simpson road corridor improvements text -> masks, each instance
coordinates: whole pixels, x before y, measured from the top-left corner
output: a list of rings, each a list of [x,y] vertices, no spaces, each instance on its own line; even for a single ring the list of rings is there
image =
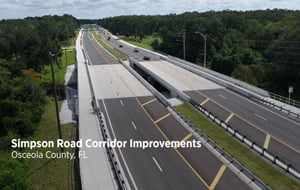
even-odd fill
[[[79,148],[84,146],[90,148],[99,148],[104,147],[119,148],[123,148],[127,147],[127,143],[128,143],[130,148],[140,148],[144,149],[149,148],[200,148],[201,146],[201,141],[198,141],[194,139],[190,141],[135,141],[131,139],[130,138],[129,143],[126,141],[119,141],[115,139],[114,140],[100,141],[94,141],[91,139],[86,139],[83,144],[83,140],[81,139],[77,141],[65,141],[61,139],[57,139],[56,144],[55,141],[23,141],[19,139],[12,139],[11,144],[12,142],[11,147],[14,148],[27,148],[31,149],[36,148],[55,148],[53,147],[62,148],[60,147],[67,148]]]

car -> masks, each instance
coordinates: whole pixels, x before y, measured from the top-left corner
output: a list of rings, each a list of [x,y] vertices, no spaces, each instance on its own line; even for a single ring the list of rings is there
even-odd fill
[[[145,56],[144,55],[143,60],[150,60],[150,57],[149,56]]]
[[[134,52],[139,52],[139,49],[138,48],[134,48],[133,51]]]
[[[119,48],[122,48],[124,46],[121,44],[119,44]]]

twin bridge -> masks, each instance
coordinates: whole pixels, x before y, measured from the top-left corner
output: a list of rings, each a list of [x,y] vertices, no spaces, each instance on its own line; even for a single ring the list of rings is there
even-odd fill
[[[269,187],[225,152],[176,110],[175,106],[187,102],[208,117],[233,136],[252,149],[296,178],[300,179],[299,171],[300,165],[300,144],[299,115],[291,116],[267,105],[268,93],[263,90],[235,81],[226,80],[221,75],[172,57],[162,55],[130,45],[113,36],[102,28],[97,28],[97,33],[111,47],[129,57],[129,61],[122,62],[105,50],[88,30],[81,31],[76,44],[77,53],[78,93],[79,138],[85,140],[103,141],[115,139],[121,142],[177,142],[181,143],[194,142],[201,142],[199,146],[184,147],[180,146],[165,147],[161,146],[149,146],[145,148],[134,148],[129,146],[92,148],[82,146],[79,151],[84,151],[87,157],[79,160],[82,189],[203,189],[270,189]],[[90,106],[93,100],[94,107]]]

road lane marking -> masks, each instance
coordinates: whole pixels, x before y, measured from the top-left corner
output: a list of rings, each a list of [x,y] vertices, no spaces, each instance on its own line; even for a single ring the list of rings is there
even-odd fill
[[[137,130],[137,128],[134,122],[132,120],[131,123],[135,130]]]
[[[209,188],[208,184],[206,182],[201,176],[192,166],[186,159],[177,149],[178,148],[173,148],[175,151],[180,157],[184,162],[192,171],[201,182],[208,188]],[[136,99],[138,103],[144,111],[145,113],[148,117],[153,123],[156,128],[162,135],[167,141],[171,141],[169,139],[159,126],[155,122],[147,111],[142,105],[139,99],[136,96]]]
[[[202,106],[210,100],[208,97],[207,99],[203,101],[200,105]]]
[[[155,158],[156,157],[152,157],[153,160],[156,165],[160,171],[161,173],[163,171],[161,167]]]
[[[226,118],[225,123],[227,123],[231,120],[234,115],[234,113],[232,113]]]
[[[267,149],[268,149],[270,140],[271,139],[271,135],[270,134],[266,134],[266,136],[264,144],[264,148]]]
[[[163,116],[155,121],[156,124],[161,121],[165,119],[171,115],[171,113],[167,113],[167,114]]]
[[[267,119],[260,115],[256,113],[254,113],[255,116],[263,120],[267,121]]]
[[[138,189],[135,182],[133,177],[126,162],[126,161],[120,148],[118,148],[118,149],[120,153],[121,159],[122,159],[128,174],[133,185],[135,189]],[[111,128],[112,134],[114,138],[115,140],[116,138],[116,136],[114,131],[113,126],[111,122],[110,116],[109,116],[106,105],[104,99],[102,99],[102,101],[106,115],[108,119],[109,124]],[[127,180],[127,176],[125,179]],[[125,175],[125,172],[124,173]]]
[[[144,106],[145,106],[157,100],[156,98],[153,99],[148,101],[141,105]]]
[[[219,170],[211,185],[209,186],[209,190],[214,190],[217,184],[221,178],[226,168],[226,165],[222,164],[222,165]]]
[[[120,103],[123,107],[124,105],[124,104],[122,100],[120,100]]]
[[[224,99],[227,99],[227,97],[221,94],[217,94]]]
[[[192,137],[192,133],[190,133],[184,137],[181,141],[182,142],[186,141],[190,138]]]

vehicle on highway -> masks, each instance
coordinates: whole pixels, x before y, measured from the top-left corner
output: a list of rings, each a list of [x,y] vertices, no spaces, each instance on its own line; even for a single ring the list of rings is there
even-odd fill
[[[139,49],[138,48],[134,48],[133,51],[134,52],[139,52]]]
[[[121,44],[119,44],[119,48],[122,48],[124,46]]]
[[[143,60],[150,60],[150,57],[149,56],[145,56],[144,55]]]
[[[107,39],[109,41],[111,39],[110,35]]]

